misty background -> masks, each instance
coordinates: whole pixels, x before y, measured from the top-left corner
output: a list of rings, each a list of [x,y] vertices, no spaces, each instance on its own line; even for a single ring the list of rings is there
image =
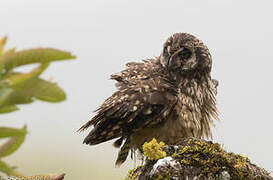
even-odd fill
[[[113,141],[95,146],[82,145],[82,142],[87,133],[77,133],[78,128],[93,116],[93,112],[103,100],[115,91],[114,81],[109,80],[110,74],[118,72],[124,68],[126,62],[135,61],[160,55],[164,41],[175,32],[188,32],[203,40],[210,50],[213,58],[212,77],[219,80],[219,86],[217,99],[221,122],[217,122],[213,133],[215,141],[223,144],[226,149],[249,157],[251,161],[271,171],[273,170],[272,115],[273,87],[272,83],[273,69],[273,49],[272,1],[268,0],[255,1],[251,0],[172,0],[168,1],[160,0],[95,0],[89,1],[77,0],[0,0],[0,36],[8,35],[8,47],[16,46],[18,50],[37,47],[52,47],[70,51],[77,56],[77,60],[52,63],[43,76],[47,79],[53,78],[67,93],[67,101],[55,104],[38,101],[32,104],[20,106],[21,110],[13,113],[1,115],[1,125],[21,128],[26,123],[29,133],[23,146],[13,155],[3,160],[20,168],[17,170],[28,175],[66,172],[65,180],[110,179],[121,179],[126,176],[128,169],[135,167],[135,162],[129,159],[121,168],[115,168],[114,164],[118,151],[112,145]]]

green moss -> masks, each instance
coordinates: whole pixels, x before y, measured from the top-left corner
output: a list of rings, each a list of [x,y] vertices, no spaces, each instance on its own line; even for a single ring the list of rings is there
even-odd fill
[[[176,152],[171,156],[178,160],[179,160],[182,166],[192,166],[197,167],[201,169],[201,173],[205,174],[207,173],[218,174],[223,171],[227,170],[235,177],[240,177],[238,178],[244,177],[245,172],[247,172],[247,162],[249,162],[248,158],[240,155],[236,155],[232,153],[228,153],[217,143],[214,144],[206,141],[191,139],[187,140],[187,145],[184,146],[180,145],[179,149],[182,149],[178,152]]]
[[[263,177],[269,177],[269,173],[263,169],[258,167],[250,162],[248,158],[241,155],[226,152],[220,144],[209,141],[202,140],[193,138],[186,138],[181,140],[180,144],[173,146],[164,146],[164,143],[160,142],[159,144],[154,138],[151,142],[143,144],[143,151],[145,156],[150,160],[155,160],[169,156],[176,160],[181,166],[177,166],[178,169],[166,167],[162,167],[160,171],[160,168],[157,173],[148,178],[156,180],[168,180],[174,177],[183,176],[183,173],[194,176],[199,176],[206,179],[207,178],[218,178],[223,176],[222,172],[227,172],[231,179],[248,179],[259,180]],[[134,180],[141,174],[147,177],[145,173],[150,172],[153,166],[156,161],[146,161],[145,166],[138,167],[129,172],[128,180]],[[146,172],[143,174],[141,173]]]
[[[187,141],[188,145],[184,146],[180,146],[180,152],[176,153],[173,155],[171,156],[173,157],[180,160],[181,163],[187,165],[191,164],[192,165],[197,165],[201,166],[210,164],[211,162],[212,164],[217,166],[214,161],[213,159],[209,159],[208,157],[212,158],[213,157],[219,157],[220,154],[224,152],[223,151],[220,146],[219,144],[208,144],[207,142],[203,141],[199,141],[191,139]]]

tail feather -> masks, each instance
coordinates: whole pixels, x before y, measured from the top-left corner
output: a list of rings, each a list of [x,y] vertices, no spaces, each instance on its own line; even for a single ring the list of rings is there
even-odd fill
[[[83,142],[84,144],[95,145],[112,139],[116,138],[120,136],[120,134],[114,134],[110,136],[109,135],[110,131],[104,131],[106,132],[105,134],[97,130],[96,126],[95,128],[91,130],[91,131],[85,138]]]
[[[129,138],[127,138],[124,144],[121,148],[119,152],[118,157],[115,163],[116,166],[118,167],[125,162],[129,153],[130,149],[130,143]]]
[[[87,144],[92,145],[98,144],[109,140],[117,138],[122,136],[122,131],[121,126],[117,125],[113,123],[117,119],[112,119],[112,121],[104,121],[97,124],[96,124],[86,137],[83,143]],[[91,125],[93,125],[93,122],[92,122],[84,125],[80,130],[83,130],[87,128]],[[121,142],[122,144],[122,141]]]
[[[87,123],[80,127],[81,128],[77,130],[77,132],[81,132],[85,130],[91,126],[92,124],[91,120],[90,122],[89,120]]]

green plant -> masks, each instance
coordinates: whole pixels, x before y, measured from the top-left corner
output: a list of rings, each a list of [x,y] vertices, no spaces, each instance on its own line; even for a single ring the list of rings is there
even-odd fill
[[[41,48],[18,51],[14,48],[7,50],[4,49],[7,39],[5,36],[4,38],[0,39],[0,113],[7,113],[19,110],[18,105],[31,103],[37,99],[50,102],[59,102],[66,99],[66,93],[55,83],[45,80],[40,77],[41,73],[47,69],[51,62],[56,61],[72,59],[75,59],[75,56],[71,55],[71,53],[51,48]],[[5,143],[0,146],[0,172],[1,172],[9,176],[19,176],[20,174],[16,172],[14,167],[12,167],[3,161],[3,158],[12,154],[19,148],[24,141],[27,133],[27,128],[25,125],[22,129],[18,129],[9,127],[0,127],[0,139],[5,138],[9,139]],[[40,64],[38,67],[27,73],[18,72],[16,69],[18,67],[36,63]]]

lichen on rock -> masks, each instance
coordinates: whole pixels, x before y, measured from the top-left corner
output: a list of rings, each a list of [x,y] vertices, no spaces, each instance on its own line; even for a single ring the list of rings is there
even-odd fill
[[[144,180],[153,179],[157,180],[162,179],[173,180],[186,179],[203,180],[207,179],[212,180],[231,180],[235,179],[242,180],[273,180],[269,172],[251,163],[248,158],[231,152],[227,152],[217,143],[211,143],[213,142],[192,138],[184,138],[176,145],[156,146],[156,139],[149,142],[146,147],[158,147],[153,149],[156,151],[149,151],[148,156],[146,159],[144,166],[140,166],[131,171],[127,179],[130,180]],[[150,158],[153,157],[159,157],[157,156],[150,156],[153,152],[157,152],[162,151],[158,154],[164,154],[164,156],[157,158]],[[145,157],[148,153],[144,153]]]
[[[145,142],[143,145],[143,152],[146,157],[150,160],[156,160],[162,158],[164,158],[166,156],[166,152],[162,151],[162,149],[165,145],[165,143],[163,142],[158,143],[156,139],[154,138],[149,142]]]

